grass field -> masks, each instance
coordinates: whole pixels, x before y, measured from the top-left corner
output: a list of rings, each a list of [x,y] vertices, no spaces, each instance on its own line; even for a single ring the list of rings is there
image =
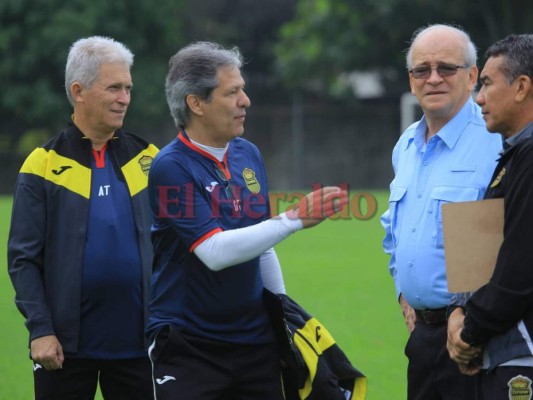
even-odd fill
[[[367,400],[400,400],[405,398],[406,386],[406,360],[403,354],[407,333],[395,296],[392,280],[387,271],[387,258],[381,250],[382,229],[379,223],[379,216],[386,204],[386,192],[373,192],[377,199],[379,208],[375,216],[367,221],[355,219],[327,221],[312,229],[300,232],[290,237],[276,247],[283,268],[288,294],[325,325],[355,366],[368,377],[368,391]],[[14,292],[8,277],[6,262],[6,246],[11,205],[11,197],[0,197],[0,327],[0,399],[19,400],[33,399],[31,364],[27,357],[27,333],[22,316],[18,313],[13,302]]]

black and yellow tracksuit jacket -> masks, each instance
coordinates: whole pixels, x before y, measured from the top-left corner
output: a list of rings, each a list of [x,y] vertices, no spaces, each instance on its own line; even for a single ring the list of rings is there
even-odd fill
[[[352,365],[326,328],[315,318],[309,314],[291,298],[284,294],[276,294],[264,289],[264,300],[271,317],[273,325],[280,347],[284,395],[287,400],[361,400],[366,399],[367,383],[366,377]]]
[[[30,333],[30,340],[47,335],[57,335],[65,353],[75,353],[78,347],[81,297],[81,280],[91,188],[91,168],[92,144],[76,126],[72,125],[29,154],[22,167],[16,182],[12,215],[8,244],[8,270],[16,293],[15,300],[17,306],[26,319],[26,325]],[[152,251],[150,239],[151,216],[147,193],[148,172],[153,158],[158,151],[155,146],[132,134],[119,129],[108,143],[108,151],[118,175],[126,182],[130,195],[132,208],[139,246],[143,275],[143,298],[145,313],[149,298],[149,282],[151,273]]]

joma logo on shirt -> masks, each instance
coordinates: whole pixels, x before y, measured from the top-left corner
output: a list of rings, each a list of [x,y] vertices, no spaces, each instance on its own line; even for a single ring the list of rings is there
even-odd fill
[[[55,175],[59,175],[66,171],[67,170],[73,167],[68,165],[63,165],[65,166],[62,166],[58,169],[53,169],[52,171]]]

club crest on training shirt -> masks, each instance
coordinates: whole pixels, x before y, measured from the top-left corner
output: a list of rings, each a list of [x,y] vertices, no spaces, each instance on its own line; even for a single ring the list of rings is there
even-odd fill
[[[505,166],[499,173],[495,179],[490,185],[490,188],[494,188],[495,187],[499,184],[506,172]]]
[[[242,173],[245,183],[247,187],[250,191],[251,192],[255,194],[259,193],[260,189],[260,185],[256,178],[255,172],[249,168],[245,168]]]
[[[514,377],[508,382],[509,390],[509,400],[531,400],[532,396],[532,390],[531,386],[532,382],[529,378],[519,375]]]
[[[142,171],[147,177],[153,160],[153,157],[147,155],[143,155],[138,161]]]

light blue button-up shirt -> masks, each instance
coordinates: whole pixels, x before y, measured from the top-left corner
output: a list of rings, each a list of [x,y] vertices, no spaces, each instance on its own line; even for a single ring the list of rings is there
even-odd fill
[[[402,135],[393,150],[392,159],[395,176],[390,186],[389,208],[380,219],[386,233],[383,243],[384,251],[390,255],[389,269],[395,283],[397,295],[403,294],[408,303],[415,309],[432,309],[446,307],[449,303],[451,296],[447,289],[442,227],[441,205],[452,202],[481,200],[492,175],[502,146],[501,136],[487,131],[479,108],[470,97],[461,110],[435,135],[425,142],[427,126],[425,118],[410,126]]]

